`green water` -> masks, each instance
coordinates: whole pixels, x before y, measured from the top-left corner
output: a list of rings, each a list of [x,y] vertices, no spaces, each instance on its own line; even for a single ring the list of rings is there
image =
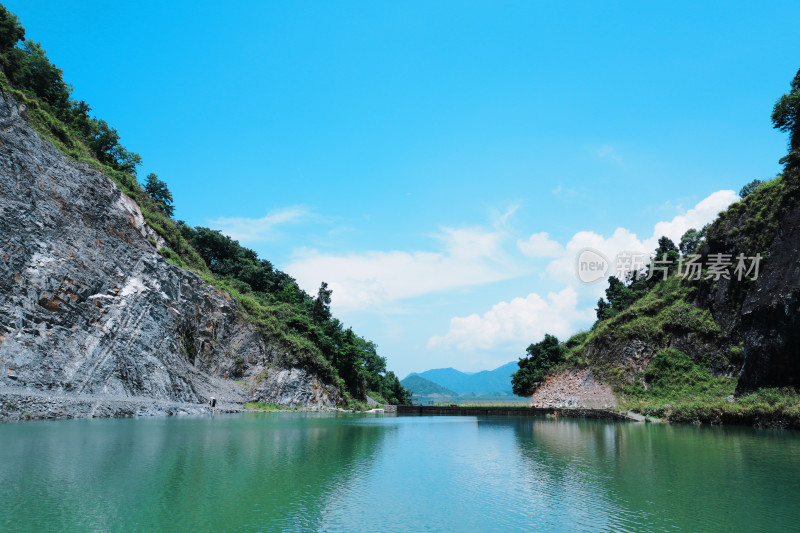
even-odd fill
[[[0,529],[6,531],[328,531],[353,532],[496,531],[797,531],[800,526],[800,433],[739,428],[719,428],[504,417],[409,417],[267,413],[215,417],[37,422],[0,424]]]

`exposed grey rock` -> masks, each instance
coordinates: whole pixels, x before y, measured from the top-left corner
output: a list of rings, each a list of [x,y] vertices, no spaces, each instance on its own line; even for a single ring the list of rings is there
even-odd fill
[[[335,387],[321,383],[316,377],[310,374],[306,370],[297,368],[288,369],[268,368],[256,379],[257,384],[253,389],[253,395],[254,401],[283,405],[296,406],[304,406],[311,409],[334,409],[338,399],[338,392]]]
[[[156,399],[142,396],[134,397],[113,397],[105,395],[89,394],[55,393],[30,389],[20,389],[2,388],[0,392],[0,420],[65,419],[76,418],[123,417],[169,415],[192,415],[239,412],[243,410],[238,404],[218,404],[215,409],[207,405]]]
[[[800,387],[800,203],[795,203],[781,220],[780,228],[768,252],[768,265],[748,292],[742,307],[742,330],[745,352],[745,360],[737,389],[741,392],[762,387],[787,386]]]
[[[235,378],[253,378],[257,369],[273,364],[278,349],[265,343],[259,333],[242,319],[236,302],[207,284],[197,275],[169,264],[155,251],[164,241],[146,224],[138,205],[103,174],[67,158],[25,124],[20,110],[10,95],[0,95],[0,390],[16,395],[16,404],[28,392],[33,406],[41,404],[39,392],[52,393],[49,403],[62,401],[66,415],[91,416],[76,398],[105,398],[107,404],[139,398],[129,411],[137,414],[146,398],[152,403],[144,411],[179,412],[169,402],[192,404],[191,412],[215,397],[222,405],[246,402],[251,396]],[[331,404],[337,396],[304,371],[292,371],[274,384],[286,394],[268,390],[272,380],[266,380],[258,393],[282,405],[305,405],[304,397],[314,406]],[[98,411],[116,417],[123,410],[113,407]],[[322,391],[315,395],[301,392],[305,390]],[[12,416],[6,408],[0,418]]]

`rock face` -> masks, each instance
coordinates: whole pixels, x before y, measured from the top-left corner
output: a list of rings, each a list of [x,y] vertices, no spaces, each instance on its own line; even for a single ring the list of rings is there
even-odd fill
[[[740,394],[764,387],[800,387],[800,168],[786,170],[780,181],[768,185],[766,189],[732,206],[708,228],[705,242],[698,251],[705,265],[713,254],[724,254],[733,259],[740,253],[749,258],[760,254],[762,258],[757,279],[750,277],[713,280],[703,279],[693,284],[693,290],[683,310],[673,310],[667,329],[655,332],[637,328],[635,322],[641,316],[632,314],[623,323],[591,340],[582,353],[599,375],[630,383],[639,378],[659,349],[673,348],[684,352],[695,361],[707,361],[711,374],[738,377],[736,392]],[[696,319],[708,313],[713,321]]]
[[[738,369],[737,394],[765,387],[800,386],[800,204],[798,196],[798,173],[796,169],[784,173],[785,191],[779,200],[758,212],[753,209],[742,211],[738,217],[709,231],[708,242],[702,253],[720,253],[735,254],[744,249],[751,254],[760,253],[763,259],[757,279],[746,283],[730,280],[721,280],[712,288],[700,292],[698,302],[712,311],[715,320],[730,337],[741,342],[744,358]],[[774,229],[766,230],[761,226],[751,229],[751,224],[761,218],[774,222]],[[749,243],[758,242],[755,247]]]
[[[571,369],[547,376],[546,381],[537,388],[531,398],[531,405],[538,407],[599,408],[609,408],[617,406],[617,400],[609,386],[597,380],[590,369]]]
[[[279,369],[272,367],[267,369],[256,378],[256,384],[253,389],[253,399],[260,402],[293,406],[304,406],[313,409],[335,409],[338,392],[333,386],[323,384],[306,370],[297,368],[287,369]]]
[[[91,416],[83,409],[70,412],[70,396],[109,405],[136,398],[136,407],[149,398],[154,406],[143,411],[180,412],[171,402],[193,404],[191,412],[214,397],[220,404],[231,406],[254,398],[235,378],[253,379],[256,371],[271,367],[277,351],[241,318],[236,301],[204,283],[199,276],[171,265],[155,252],[163,241],[146,223],[136,203],[103,174],[68,159],[26,125],[14,99],[0,95],[0,403],[11,394],[15,406],[28,390],[31,398],[46,393],[63,400],[63,416]],[[281,369],[266,376],[259,385],[259,397],[269,397],[272,403],[330,406],[337,396],[304,371]],[[33,408],[30,416],[51,416],[52,407]],[[105,417],[119,413],[120,409],[94,409]],[[0,417],[13,417],[5,408]],[[33,401],[28,406],[53,404]]]
[[[742,334],[745,352],[744,364],[737,389],[741,391],[752,390],[759,387],[782,386],[800,387],[800,204],[795,203],[782,219],[779,230],[769,250],[769,265],[747,293],[742,308]]]

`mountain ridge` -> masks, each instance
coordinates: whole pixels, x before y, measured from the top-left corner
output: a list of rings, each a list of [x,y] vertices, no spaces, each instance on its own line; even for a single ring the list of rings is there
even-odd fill
[[[494,369],[468,373],[460,371],[452,367],[432,369],[421,372],[412,372],[405,379],[414,376],[420,376],[436,384],[453,391],[459,395],[466,394],[489,394],[512,395],[511,374],[517,370],[517,363],[512,361]]]

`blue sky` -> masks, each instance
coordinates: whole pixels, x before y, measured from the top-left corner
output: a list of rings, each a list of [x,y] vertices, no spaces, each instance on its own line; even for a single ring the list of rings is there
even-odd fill
[[[578,284],[570,268],[578,247],[592,244],[610,253],[637,246],[649,251],[657,232],[676,235],[710,220],[749,180],[776,175],[787,138],[770,127],[770,110],[799,68],[798,3],[582,2],[128,2],[4,1],[74,86],[76,94],[119,131],[124,145],[143,156],[140,176],[156,171],[176,197],[176,218],[224,230],[296,278],[312,293],[323,279],[333,287],[333,311],[360,334],[375,341],[398,375],[449,365],[467,371],[493,368],[518,357],[547,330],[563,337],[591,325],[594,305],[603,287]]]

